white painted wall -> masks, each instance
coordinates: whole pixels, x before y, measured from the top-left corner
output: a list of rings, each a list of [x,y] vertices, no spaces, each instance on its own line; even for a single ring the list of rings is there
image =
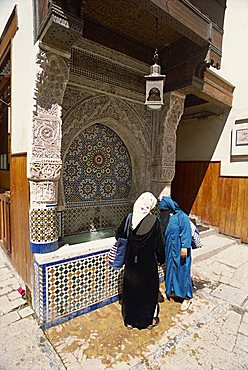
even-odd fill
[[[221,161],[221,175],[228,176],[248,177],[248,162],[244,161],[240,162],[233,157],[231,162],[231,132],[236,120],[248,118],[248,94],[247,90],[248,82],[247,66],[248,54],[247,42],[248,34],[248,24],[247,20],[248,10],[248,0],[227,0],[227,8],[225,14],[222,63],[220,71],[212,70],[235,86],[233,98],[233,106],[228,117],[220,117],[217,119],[210,119],[199,121],[186,121],[181,123],[178,129],[178,143],[177,160],[204,160]],[[222,133],[223,120],[225,120],[225,125]],[[219,138],[215,137],[219,134]]]
[[[27,152],[29,143],[29,138],[31,130],[33,100],[33,88],[35,61],[35,55],[33,43],[33,18],[32,1],[14,0],[0,0],[0,33],[2,33],[3,29],[13,9],[15,4],[17,4],[18,25],[18,29],[12,43],[12,77],[11,84],[12,90],[11,113],[11,150],[12,154]]]
[[[226,125],[218,146],[216,149],[213,159],[220,157],[222,161],[221,164],[221,175],[226,176],[248,176],[248,162],[243,162],[237,161],[234,156],[231,163],[230,151],[231,143],[231,131],[235,124],[235,121],[241,119],[248,118],[248,98],[247,94],[248,78],[247,70],[248,50],[247,46],[248,30],[248,24],[247,20],[248,10],[248,0],[227,0],[227,6],[224,27],[223,53],[221,70],[218,72],[221,76],[231,82],[235,87],[233,98],[233,107],[227,120]]]

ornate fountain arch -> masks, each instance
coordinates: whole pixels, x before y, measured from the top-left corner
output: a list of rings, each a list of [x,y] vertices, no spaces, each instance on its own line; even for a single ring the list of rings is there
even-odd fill
[[[113,130],[120,138],[128,150],[131,159],[132,169],[132,183],[129,198],[131,202],[135,200],[136,196],[141,192],[149,187],[150,178],[149,174],[151,155],[151,134],[149,124],[149,116],[143,106],[136,104],[140,108],[141,113],[136,110],[131,104],[121,99],[111,97],[107,95],[99,95],[85,100],[78,104],[74,104],[67,113],[63,123],[62,134],[62,163],[65,163],[65,158],[70,147],[75,138],[79,135],[86,129],[95,124],[99,123]],[[61,175],[60,186],[60,206],[65,206],[64,191],[62,177]]]

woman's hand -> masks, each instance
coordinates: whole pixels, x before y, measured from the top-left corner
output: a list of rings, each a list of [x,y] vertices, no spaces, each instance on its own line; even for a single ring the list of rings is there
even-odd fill
[[[186,258],[187,256],[187,248],[181,248],[180,256],[183,258]]]

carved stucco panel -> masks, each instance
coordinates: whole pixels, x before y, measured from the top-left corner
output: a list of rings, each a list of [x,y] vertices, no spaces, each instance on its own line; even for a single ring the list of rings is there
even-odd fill
[[[160,116],[156,114],[153,118],[153,146],[152,177],[154,185],[157,189],[163,183],[167,190],[174,177],[175,172],[176,150],[176,132],[184,107],[184,96],[177,93],[170,93],[165,96],[163,109]],[[157,181],[160,185],[155,185]]]
[[[171,93],[170,106],[165,117],[165,121],[163,137],[162,143],[162,156],[161,165],[163,170],[162,175],[163,179],[167,181],[172,181],[175,173],[176,149],[176,131],[182,114],[184,109],[184,99],[185,97],[179,94],[175,93]]]
[[[61,139],[61,119],[58,117],[52,118],[54,117],[34,117],[33,122],[33,126],[32,149],[32,158],[55,158],[60,159]]]
[[[78,132],[82,127],[87,125],[91,122],[105,120],[109,118],[117,122],[132,134],[144,149],[144,151],[149,150],[151,139],[151,123],[149,126],[149,116],[145,116],[145,107],[141,107],[137,104],[133,106],[127,102],[105,95],[99,95],[101,96],[94,97],[84,102],[71,112],[63,124],[62,150],[64,151],[66,147],[71,140]],[[117,133],[119,131],[117,126]]]
[[[46,115],[61,116],[61,106],[66,84],[68,80],[69,76],[69,69],[67,61],[55,54],[41,50],[40,51],[37,56],[37,61],[36,84],[35,88],[36,110],[36,114]]]
[[[34,112],[32,128],[31,150],[29,164],[29,176],[30,180],[39,181],[58,181],[60,174],[62,165],[61,156],[61,128],[62,124],[61,117],[61,105],[69,73],[68,63],[61,57],[53,53],[44,51],[40,49],[37,55],[37,70],[34,97]],[[31,192],[35,189],[32,184]]]
[[[35,205],[39,205],[42,203],[49,204],[53,204],[57,203],[58,189],[58,182],[48,181],[37,182],[35,181],[30,181],[30,193],[31,195],[30,200],[32,207],[35,207]]]
[[[62,166],[62,161],[56,161],[56,162],[51,160],[45,161],[44,159],[40,161],[38,161],[38,160],[30,162],[30,179],[35,180],[51,180],[55,181],[59,179]]]

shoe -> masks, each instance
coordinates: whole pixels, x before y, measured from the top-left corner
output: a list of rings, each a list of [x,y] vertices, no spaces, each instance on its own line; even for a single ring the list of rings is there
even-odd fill
[[[147,327],[149,330],[153,329],[154,327],[158,325],[160,321],[159,318],[160,317],[154,317],[153,319],[153,323]]]
[[[184,300],[181,305],[180,311],[187,311],[192,304],[192,299],[184,299]]]
[[[133,328],[133,326],[128,324],[127,326],[126,324],[126,326],[128,330],[132,330]]]

